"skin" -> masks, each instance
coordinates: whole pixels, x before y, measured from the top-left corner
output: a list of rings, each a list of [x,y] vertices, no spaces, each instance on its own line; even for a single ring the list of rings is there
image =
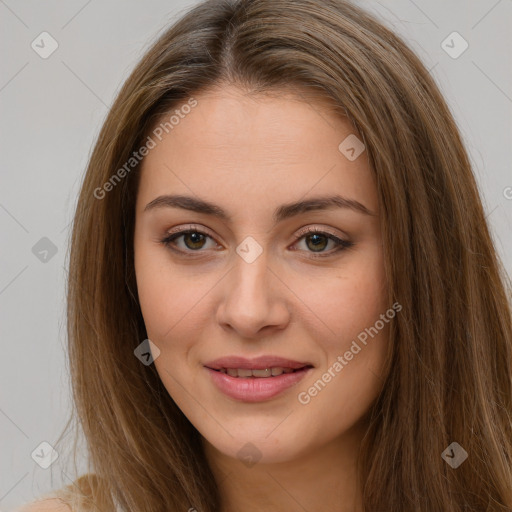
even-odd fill
[[[365,152],[352,162],[337,147],[348,135],[357,133],[348,120],[335,116],[320,99],[312,102],[282,91],[277,95],[251,95],[229,84],[195,96],[199,104],[147,154],[143,163],[137,199],[134,243],[136,276],[140,303],[149,339],[161,350],[154,363],[167,391],[202,436],[205,452],[221,491],[223,510],[361,511],[361,489],[355,474],[357,451],[366,426],[365,414],[382,387],[381,371],[389,344],[387,323],[307,405],[299,403],[298,394],[309,389],[365,329],[371,327],[390,306],[386,301],[387,282],[385,277],[376,187]],[[257,403],[240,402],[224,395],[213,384],[204,364],[221,356],[238,355],[250,358],[270,354],[313,363],[314,369],[302,381],[275,398]],[[274,224],[272,214],[282,204],[336,194],[361,202],[373,215],[344,208],[308,211]],[[231,221],[220,220],[214,216],[171,207],[145,209],[147,204],[162,194],[183,194],[215,203],[228,212]],[[308,236],[294,239],[306,227],[315,227],[352,242],[354,246],[335,252],[336,244],[321,234],[317,247]],[[174,241],[175,252],[161,242],[171,228],[189,229],[190,225],[209,236],[203,239],[183,236]],[[235,250],[247,236],[253,236],[263,253],[249,264]],[[237,452],[250,441],[257,463],[252,466],[240,460]],[[327,257],[313,257],[322,251]]]

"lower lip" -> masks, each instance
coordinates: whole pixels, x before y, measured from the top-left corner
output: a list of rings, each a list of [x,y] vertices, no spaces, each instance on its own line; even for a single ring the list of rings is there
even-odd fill
[[[273,377],[253,378],[248,378],[232,377],[222,372],[206,368],[210,374],[213,381],[219,390],[228,396],[236,400],[247,402],[258,402],[268,400],[280,394],[303,379],[309,372],[313,368],[309,367],[294,372]]]

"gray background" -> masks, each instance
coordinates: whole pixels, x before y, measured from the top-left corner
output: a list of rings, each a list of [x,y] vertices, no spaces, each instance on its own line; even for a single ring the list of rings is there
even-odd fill
[[[2,59],[0,81],[1,148],[0,227],[1,236],[0,271],[0,334],[1,338],[0,377],[0,510],[9,509],[70,481],[64,452],[49,469],[39,468],[30,455],[43,440],[53,445],[63,428],[69,405],[69,385],[65,355],[65,272],[70,223],[87,160],[107,110],[125,78],[153,39],[194,2],[156,0],[145,2],[110,0],[39,1],[0,0],[0,31]],[[470,154],[496,244],[509,275],[512,275],[512,187],[511,159],[512,79],[511,56],[512,0],[384,0],[380,2],[362,0],[358,3],[377,13],[386,24],[402,35],[431,71],[451,107]],[[48,59],[42,59],[30,45],[42,31],[48,31],[58,43],[58,48]],[[470,44],[467,50],[454,60],[440,45],[455,30]],[[58,252],[47,254],[45,263],[31,250],[45,236]]]

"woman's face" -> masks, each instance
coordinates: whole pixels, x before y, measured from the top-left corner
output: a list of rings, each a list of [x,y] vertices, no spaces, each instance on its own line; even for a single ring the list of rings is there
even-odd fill
[[[321,101],[311,103],[290,95],[255,97],[228,86],[196,96],[193,108],[181,108],[177,123],[160,131],[143,163],[136,205],[135,266],[140,304],[149,338],[161,351],[153,363],[171,397],[205,439],[208,446],[228,457],[264,462],[283,462],[342,440],[354,431],[381,387],[381,370],[387,348],[388,323],[394,312],[386,302],[386,287],[376,189],[365,152],[352,125],[324,109]]]

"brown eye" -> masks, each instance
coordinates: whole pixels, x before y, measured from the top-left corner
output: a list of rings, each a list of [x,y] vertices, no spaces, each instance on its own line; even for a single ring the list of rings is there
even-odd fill
[[[205,239],[205,235],[201,233],[197,232],[192,232],[181,235],[183,236],[183,240],[188,249],[201,249],[204,245]]]
[[[306,252],[310,252],[312,257],[326,257],[343,250],[351,247],[354,245],[351,241],[344,240],[330,233],[322,231],[317,228],[313,228],[299,234],[296,238],[297,242],[303,239],[306,247]],[[324,250],[329,246],[329,242],[332,242],[334,246],[332,250]]]
[[[211,236],[195,229],[191,229],[187,230],[183,230],[172,234],[160,241],[167,247],[178,252],[198,252],[206,246],[208,239],[213,240]],[[181,238],[184,246],[180,246],[177,242]]]
[[[305,237],[307,247],[311,249],[316,252],[323,251],[328,244],[329,240],[327,236],[321,234],[315,233]],[[311,246],[309,243],[307,242],[311,242]]]

